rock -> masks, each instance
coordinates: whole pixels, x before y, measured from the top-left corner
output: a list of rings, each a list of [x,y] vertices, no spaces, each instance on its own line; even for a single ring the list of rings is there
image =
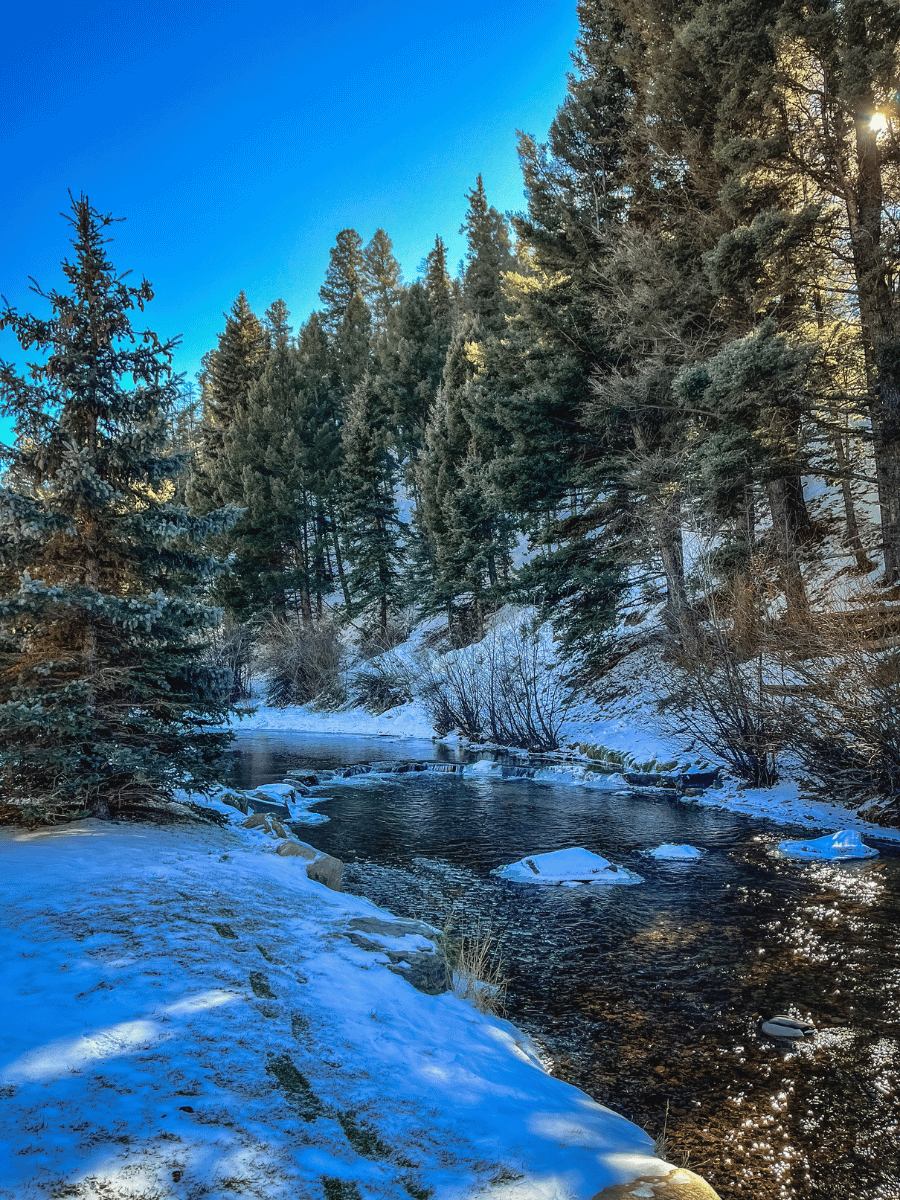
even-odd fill
[[[247,801],[249,810],[254,813],[266,813],[289,820],[292,815],[289,807],[285,804],[263,799],[255,795],[247,795]]]
[[[642,1175],[626,1183],[611,1185],[596,1193],[592,1200],[720,1200],[717,1194],[706,1181],[689,1169],[672,1167],[665,1174],[653,1175]]]
[[[433,927],[423,922],[409,919],[399,919],[388,921],[373,917],[355,918],[348,922],[346,927],[350,930],[378,935],[384,937],[403,937],[412,934],[432,940],[438,935],[438,931]]]
[[[278,819],[270,814],[264,813],[250,814],[242,824],[242,828],[253,829],[260,829],[274,837],[285,838],[289,836],[287,831]]]
[[[353,918],[347,925],[347,937],[361,949],[381,954],[388,958],[387,969],[407,980],[414,988],[428,995],[442,994],[451,988],[452,976],[444,956],[432,942],[439,934],[434,928],[420,921],[400,919],[390,921],[374,917]],[[399,948],[384,945],[384,939],[401,939],[410,937],[432,941],[431,949],[418,946]]]
[[[250,814],[242,824],[242,827],[247,829],[260,828],[265,828],[268,832],[268,826],[267,817],[263,814]]]
[[[284,857],[298,857],[307,861],[306,872],[308,878],[336,891],[342,891],[342,881],[343,861],[298,841],[285,840],[276,849],[277,854]]]
[[[314,787],[318,785],[319,780],[316,774],[309,772],[298,771],[290,773],[291,782],[295,787],[298,783],[307,787]]]
[[[343,861],[327,854],[323,853],[306,867],[306,873],[309,878],[335,891],[342,891],[342,881]]]
[[[430,995],[439,995],[449,990],[452,982],[451,976],[446,962],[442,955],[435,953],[419,952],[401,955],[396,952],[383,951],[392,959],[387,969],[402,977],[420,992]]]
[[[281,856],[297,857],[301,857],[307,860],[314,860],[317,854],[317,851],[305,844],[292,840],[288,840],[281,843],[276,849],[276,853]]]
[[[219,796],[220,802],[234,808],[238,811],[246,815],[248,812],[248,804],[246,796],[233,792],[227,792]]]

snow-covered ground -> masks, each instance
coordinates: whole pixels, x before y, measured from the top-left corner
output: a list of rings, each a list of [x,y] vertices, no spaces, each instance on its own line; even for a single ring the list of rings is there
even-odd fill
[[[386,967],[386,955],[348,940],[349,922],[388,916],[363,899],[333,892],[307,878],[303,858],[279,856],[264,829],[242,829],[240,814],[220,804],[232,825],[128,825],[90,821],[49,829],[0,832],[2,1007],[0,1070],[0,1196],[7,1200],[143,1200],[259,1197],[268,1200],[360,1200],[377,1197],[460,1200],[478,1195],[517,1200],[589,1200],[607,1187],[645,1177],[637,1196],[677,1195],[662,1189],[690,1176],[658,1160],[645,1132],[544,1071],[534,1044],[507,1022],[478,1012],[453,994],[424,995]]]

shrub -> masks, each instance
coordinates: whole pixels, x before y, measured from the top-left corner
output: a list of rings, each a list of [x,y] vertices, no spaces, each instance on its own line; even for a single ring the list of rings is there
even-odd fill
[[[553,750],[559,746],[560,729],[571,695],[554,660],[547,655],[538,635],[523,622],[517,620],[492,631],[483,641],[457,651],[423,658],[422,671],[425,680],[423,700],[436,729],[442,734],[458,727],[469,738],[535,751]]]
[[[352,703],[377,714],[384,712],[398,705],[408,703],[414,696],[414,672],[397,655],[387,653],[370,661],[353,673],[350,681],[349,692]]]
[[[310,625],[273,620],[263,629],[258,657],[259,665],[265,677],[267,703],[279,708],[308,703],[327,691],[341,688],[342,649],[336,628],[331,622],[325,621]]]
[[[230,702],[246,699],[251,695],[252,653],[253,639],[250,624],[237,622],[227,616],[213,634],[206,655],[209,665],[220,670],[226,681],[227,697]]]
[[[873,792],[879,797],[869,815],[896,821],[900,813],[900,655],[894,648],[886,651],[870,648],[843,633],[840,646],[831,648],[828,654],[808,658],[795,665],[795,672],[802,683],[793,702],[796,719],[793,724],[795,748],[807,773],[832,794],[843,801],[858,804],[873,797]]]

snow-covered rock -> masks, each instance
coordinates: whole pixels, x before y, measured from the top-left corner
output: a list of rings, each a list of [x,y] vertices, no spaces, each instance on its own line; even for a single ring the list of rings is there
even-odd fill
[[[601,856],[579,846],[528,856],[516,862],[497,869],[495,873],[501,876],[518,882],[565,885],[592,884],[635,884],[643,882],[642,876],[625,868],[611,863]]]
[[[864,844],[857,832],[844,830],[815,839],[796,841],[783,841],[779,843],[779,849],[783,854],[793,857],[806,859],[838,861],[868,858],[878,856],[877,850]]]
[[[704,851],[687,844],[664,844],[645,852],[647,856],[660,860],[683,861],[697,860],[702,857]]]

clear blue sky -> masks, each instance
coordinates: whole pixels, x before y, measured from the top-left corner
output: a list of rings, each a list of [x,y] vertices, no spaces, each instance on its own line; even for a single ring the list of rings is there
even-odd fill
[[[524,207],[514,139],[517,127],[543,138],[562,98],[577,30],[574,0],[456,0],[453,4],[405,0],[318,0],[81,0],[10,5],[0,46],[0,178],[4,211],[0,237],[0,290],[14,307],[46,315],[49,307],[27,289],[29,274],[46,290],[63,284],[58,262],[68,254],[67,191],[86,193],[97,209],[128,219],[112,228],[114,266],[151,280],[157,296],[144,312],[145,323],[162,337],[183,336],[175,367],[191,376],[225,324],[223,315],[242,288],[259,315],[277,297],[286,299],[296,328],[315,307],[336,232],[353,226],[366,242],[380,225],[390,234],[406,279],[413,279],[438,233],[446,240],[454,269],[465,248],[458,231],[466,206],[465,195],[482,172],[489,201],[503,212]],[[0,357],[22,366],[26,357],[8,331],[0,332]],[[0,425],[0,441],[10,437],[7,423]]]

